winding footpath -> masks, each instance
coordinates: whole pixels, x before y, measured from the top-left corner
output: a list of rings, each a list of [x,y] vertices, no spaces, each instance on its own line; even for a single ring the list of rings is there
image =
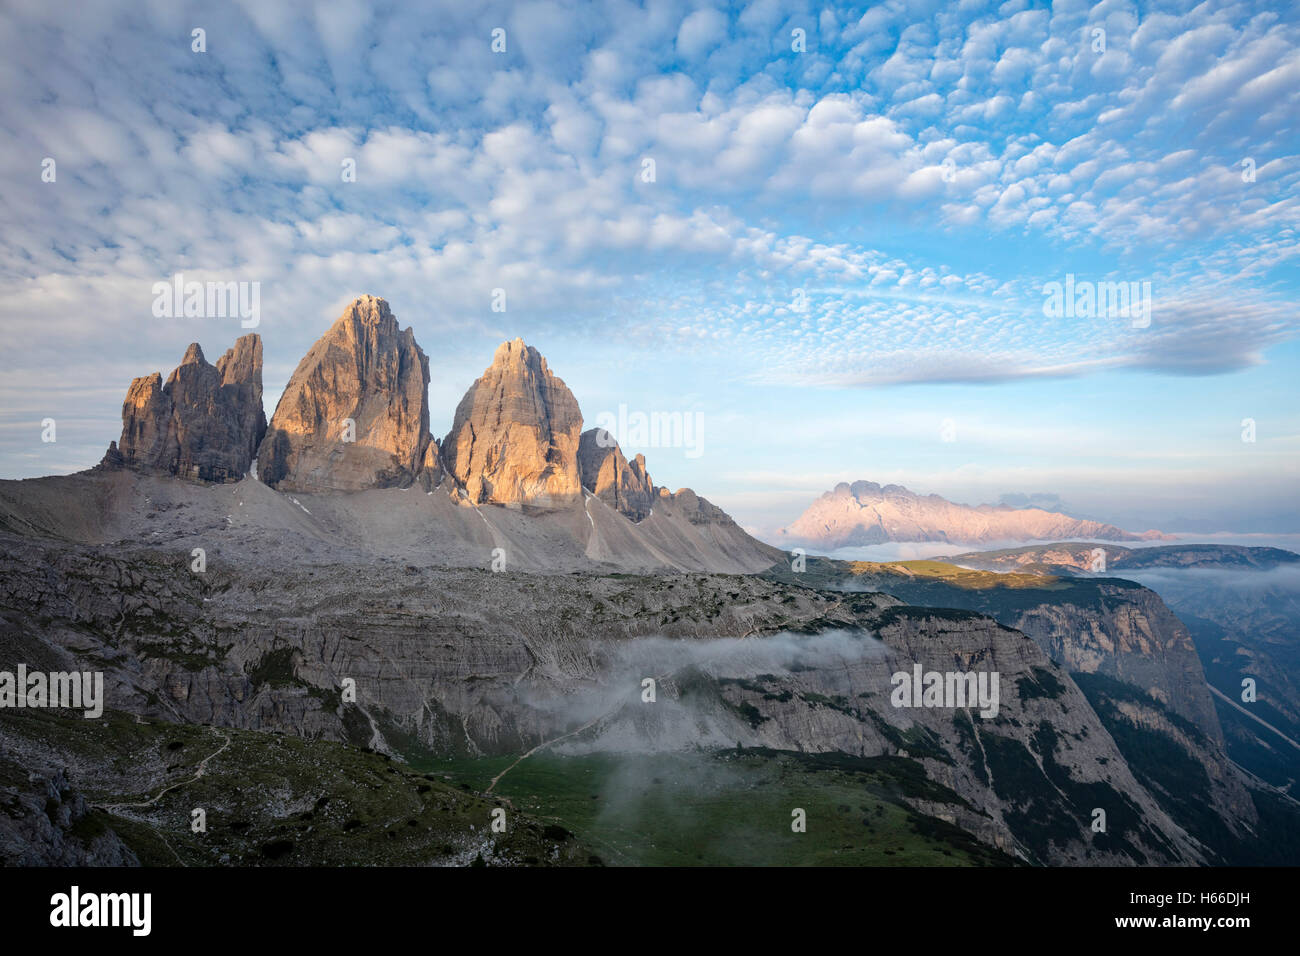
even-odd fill
[[[120,809],[143,808],[152,806],[165,795],[171,791],[195,782],[203,776],[209,762],[226,750],[232,743],[230,735],[220,732],[224,742],[220,748],[200,761],[193,777],[168,786],[151,799],[141,803],[99,805],[100,809],[111,811]]]

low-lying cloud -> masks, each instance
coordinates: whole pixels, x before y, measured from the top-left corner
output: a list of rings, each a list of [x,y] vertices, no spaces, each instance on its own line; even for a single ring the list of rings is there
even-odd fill
[[[745,723],[726,707],[720,707],[714,694],[697,694],[694,681],[701,676],[710,682],[774,677],[782,683],[805,671],[847,671],[867,660],[884,660],[889,652],[884,644],[864,631],[832,630],[809,636],[783,632],[772,636],[737,639],[675,640],[657,636],[638,638],[602,647],[595,662],[598,677],[563,697],[525,691],[525,704],[547,716],[547,723],[557,727],[591,728],[594,732],[574,733],[570,740],[559,740],[549,748],[554,752],[571,753],[599,751],[650,752],[700,748],[711,749],[735,746]],[[653,691],[653,703],[645,698]],[[643,682],[654,680],[652,689]]]

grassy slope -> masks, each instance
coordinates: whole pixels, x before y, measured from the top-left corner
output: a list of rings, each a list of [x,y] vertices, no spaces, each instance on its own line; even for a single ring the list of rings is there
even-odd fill
[[[599,862],[569,833],[514,812],[507,804],[422,775],[382,755],[349,746],[281,735],[155,722],[137,723],[133,717],[110,712],[97,721],[46,711],[16,711],[5,715],[0,731],[7,752],[32,755],[50,754],[67,766],[72,782],[95,809],[78,825],[87,832],[110,826],[146,865],[404,865],[498,863],[577,863]],[[489,832],[493,808],[505,807],[507,830],[497,838]],[[192,809],[206,810],[207,833],[191,832]],[[0,774],[0,789],[22,784],[10,774]],[[202,761],[212,755],[201,776],[195,776]]]
[[[999,573],[969,569],[938,561],[920,560],[895,562],[847,562],[848,569],[855,575],[887,574],[918,581],[933,580],[966,590],[1027,589],[1050,591],[1068,590],[1071,584],[1057,576],[1013,572]]]
[[[1012,862],[955,827],[915,812],[902,803],[903,794],[959,804],[957,796],[926,780],[914,763],[893,758],[862,759],[836,754],[819,755],[749,749],[712,753],[533,755],[503,777],[496,790],[522,811],[561,823],[612,863],[640,865],[1003,865]],[[480,789],[515,758],[431,762],[428,767]],[[797,834],[790,829],[794,807],[807,811],[807,832]]]

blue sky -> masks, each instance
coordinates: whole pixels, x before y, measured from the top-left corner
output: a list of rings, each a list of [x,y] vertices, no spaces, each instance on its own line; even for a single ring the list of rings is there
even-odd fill
[[[1296,532],[1300,448],[1297,233],[1300,223],[1300,24],[1291,3],[888,3],[868,8],[772,3],[434,4],[258,3],[93,3],[71,14],[46,2],[8,2],[0,13],[0,211],[0,312],[9,346],[0,357],[0,477],[25,477],[88,468],[118,434],[120,403],[131,377],[172,368],[195,339],[213,360],[242,332],[236,319],[157,319],[151,313],[153,283],[173,276],[260,283],[268,415],[300,356],[355,295],[382,295],[430,356],[434,435],[445,434],[457,401],[502,339],[523,335],[575,391],[588,422],[616,409],[700,414],[701,448],[643,448],[656,483],[696,488],[759,532],[783,525],[840,479],[893,482],[975,504],[1015,493],[1057,493],[1077,512],[1138,528]],[[1151,282],[1151,320],[1045,316],[1043,286],[1069,274],[1089,282]],[[58,422],[57,443],[39,441],[44,417]],[[43,158],[56,159],[57,181],[41,182]],[[492,289],[506,290],[506,312],[492,312]],[[206,53],[191,50],[196,27],[206,30]],[[1241,441],[1244,418],[1255,420],[1256,442]],[[356,182],[341,179],[343,160],[356,160]],[[491,50],[495,28],[505,30],[505,53]]]

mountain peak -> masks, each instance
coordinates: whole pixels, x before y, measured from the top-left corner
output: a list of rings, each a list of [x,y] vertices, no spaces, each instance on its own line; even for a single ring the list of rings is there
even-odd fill
[[[199,343],[195,342],[189,345],[184,355],[180,364],[183,366],[192,365],[207,365],[206,361]]]
[[[409,484],[426,465],[430,441],[427,390],[430,379],[428,361],[409,328],[401,330],[385,299],[367,295],[356,298],[302,359],[286,387],[258,454],[260,476],[271,487],[301,491],[354,491],[366,488]]]
[[[278,548],[312,524],[311,543],[354,557],[357,549],[406,559],[478,564],[485,541],[510,542],[510,565],[543,570],[591,566],[747,573],[766,569],[781,553],[751,537],[719,508],[686,487],[674,492],[654,486],[643,454],[626,457],[609,431],[582,431],[583,418],[576,399],[539,351],[518,338],[502,342],[459,404],[444,449],[428,433],[429,360],[382,299],[365,295],[352,301],[304,356],[285,389],[269,427],[262,412],[262,341],[256,333],[242,336],[211,366],[196,343],[165,383],[158,372],[133,380],[124,405],[122,437],[110,445],[98,471],[135,470],[213,481],[235,481],[249,475],[253,461],[261,483],[279,492],[320,493],[322,505],[273,505],[278,495],[260,499],[268,508],[259,540]],[[336,494],[407,486],[417,481],[436,495]],[[521,515],[468,514],[473,506],[490,503],[520,509]],[[362,535],[327,543],[342,521],[355,521]],[[210,502],[228,520],[229,499],[195,492],[194,502]],[[241,525],[234,540],[243,543],[259,533]],[[334,516],[323,523],[312,512]]]
[[[360,325],[372,327],[389,326],[396,330],[397,322],[387,301],[381,297],[366,294],[358,297],[346,306],[339,319],[334,324],[335,328],[341,325]]]
[[[248,334],[237,339],[233,347],[225,352],[218,360],[215,367],[222,377],[223,384],[234,384],[250,381],[256,376],[260,383],[262,360],[262,341],[258,334]]]
[[[1137,535],[1103,522],[1080,519],[1036,507],[1018,508],[1005,505],[972,507],[954,503],[934,494],[921,496],[896,483],[883,486],[869,481],[841,482],[818,499],[794,522],[780,533],[784,539],[829,549],[873,545],[891,541],[980,542],[1050,540],[1077,538],[1108,540],[1140,540],[1149,536],[1160,536],[1159,531]]]
[[[491,364],[473,384],[458,405],[451,431],[442,445],[448,471],[466,491],[472,503],[556,505],[581,498],[582,485],[577,458],[583,419],[576,400],[563,381],[551,373],[542,354],[518,338],[502,343],[495,351]]]
[[[102,463],[106,466],[124,465],[138,470],[208,481],[236,481],[245,476],[267,425],[262,407],[261,339],[256,333],[241,337],[223,356],[216,367],[208,364],[198,343],[190,343],[181,362],[163,385],[160,373],[133,379],[122,408],[123,430],[116,447],[111,446]]]
[[[495,350],[490,368],[519,368],[536,377],[546,377],[551,375],[548,364],[544,356],[535,348],[526,344],[522,338],[518,337],[502,342]]]
[[[630,464],[611,434],[603,429],[593,428],[582,433],[578,454],[578,461],[583,486],[599,498],[634,521],[640,521],[648,517],[653,506],[656,491],[647,472],[644,454],[637,454]]]

